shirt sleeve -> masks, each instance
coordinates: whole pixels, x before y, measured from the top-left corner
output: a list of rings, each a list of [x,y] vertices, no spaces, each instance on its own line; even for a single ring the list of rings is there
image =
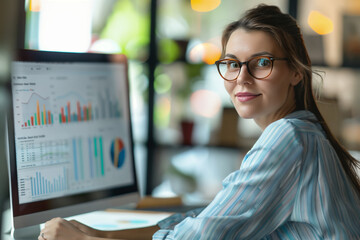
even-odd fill
[[[187,217],[195,217],[205,208],[201,207],[203,208],[198,208],[188,211],[185,213],[177,213],[170,216],[160,221],[157,225],[158,225],[160,229],[165,229],[169,230],[174,228],[174,226],[181,222],[183,220]]]
[[[223,188],[209,205],[197,217],[188,217],[178,224],[171,230],[162,229],[154,234],[153,239],[251,239],[260,239],[268,235],[285,222],[291,214],[299,180],[303,147],[295,129],[289,121],[283,119],[273,123],[267,127],[254,146],[245,157],[239,170],[229,175],[223,182]]]

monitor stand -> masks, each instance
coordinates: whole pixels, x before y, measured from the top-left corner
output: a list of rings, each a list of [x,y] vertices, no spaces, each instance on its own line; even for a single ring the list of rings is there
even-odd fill
[[[2,235],[4,240],[33,240],[38,238],[40,231],[40,225],[36,225],[28,227],[14,229],[11,225],[12,221],[11,214],[11,209],[6,209],[3,213],[3,219],[2,224],[3,222]]]

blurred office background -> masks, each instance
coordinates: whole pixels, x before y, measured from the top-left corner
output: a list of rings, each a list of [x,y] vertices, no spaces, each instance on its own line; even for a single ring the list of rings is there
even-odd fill
[[[289,13],[297,19],[302,29],[315,69],[320,71],[323,80],[315,76],[315,83],[319,99],[319,104],[334,133],[347,148],[353,151],[360,150],[360,96],[358,92],[360,88],[360,2],[356,0],[337,1],[333,0],[272,0],[266,1],[240,0],[29,0],[24,2],[25,36],[25,48],[42,50],[80,52],[125,53],[129,59],[131,95],[131,107],[136,158],[141,189],[142,193],[157,196],[182,196],[185,202],[194,203],[205,203],[211,200],[221,187],[221,180],[231,172],[239,168],[243,157],[260,134],[260,129],[250,120],[239,119],[223,87],[223,81],[219,76],[213,63],[220,57],[220,40],[222,31],[228,23],[237,19],[244,11],[261,3],[278,5],[282,11]]]

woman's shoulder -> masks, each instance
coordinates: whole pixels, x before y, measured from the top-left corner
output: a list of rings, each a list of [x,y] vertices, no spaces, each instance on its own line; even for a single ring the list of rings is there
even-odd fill
[[[311,137],[316,135],[323,139],[324,135],[321,127],[314,114],[308,111],[298,111],[290,114],[285,117],[274,122],[267,126],[255,145],[253,145],[257,147],[267,145],[265,146],[286,145],[292,144],[299,145],[304,143],[304,139],[311,139]]]
[[[304,110],[300,110],[302,111],[298,111],[291,113],[283,118],[276,121],[270,124],[265,130],[274,132],[275,131],[282,131],[295,132],[301,134],[314,134],[319,135],[317,134],[323,135],[323,132],[320,124],[316,117],[312,112]]]

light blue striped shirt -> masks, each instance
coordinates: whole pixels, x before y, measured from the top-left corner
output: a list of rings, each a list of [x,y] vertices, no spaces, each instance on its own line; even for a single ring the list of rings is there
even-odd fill
[[[297,111],[269,125],[252,148],[246,155],[239,170],[232,173],[223,180],[223,188],[209,205],[198,216],[188,217],[171,229],[162,229],[154,234],[153,239],[257,239],[360,239],[360,202],[342,167],[335,151],[326,138],[314,115],[307,111]],[[171,217],[163,221],[171,222]]]

